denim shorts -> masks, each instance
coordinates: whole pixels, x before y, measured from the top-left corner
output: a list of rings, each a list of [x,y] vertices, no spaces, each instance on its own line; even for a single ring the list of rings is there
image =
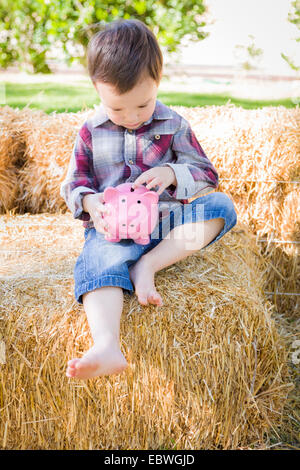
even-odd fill
[[[76,262],[74,269],[75,291],[75,297],[78,303],[82,304],[82,294],[104,286],[118,286],[131,293],[135,291],[129,276],[129,267],[137,261],[143,255],[159,244],[163,238],[168,237],[168,233],[176,226],[188,223],[220,218],[224,218],[224,226],[222,230],[204,249],[214,243],[226,234],[237,223],[237,217],[233,202],[225,193],[215,192],[195,199],[188,204],[179,204],[175,211],[171,211],[167,217],[159,221],[156,227],[150,236],[150,242],[145,245],[137,244],[131,239],[123,239],[118,242],[112,242],[105,240],[105,236],[94,228],[86,228],[84,234],[85,241],[83,249]]]

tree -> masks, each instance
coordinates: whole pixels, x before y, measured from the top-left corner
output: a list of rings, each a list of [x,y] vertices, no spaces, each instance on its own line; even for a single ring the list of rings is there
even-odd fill
[[[292,2],[292,10],[288,15],[288,21],[294,24],[295,24],[299,31],[300,31],[300,0],[296,0]],[[281,57],[286,61],[291,68],[297,72],[299,72],[300,70],[300,64],[296,65],[293,61],[293,60],[283,53],[281,53]],[[300,42],[300,37],[296,38],[296,42]]]
[[[188,35],[191,41],[198,41],[204,39],[208,34],[201,29],[206,25],[201,18],[206,9],[202,0],[113,0],[55,0],[0,0],[0,66],[5,68],[10,65],[17,64],[29,71],[46,73],[51,71],[47,61],[60,53],[64,61],[69,65],[76,60],[85,63],[85,51],[91,36],[108,22],[118,18],[135,18],[144,21],[156,35],[162,48],[169,52],[175,52],[183,37]]]
[[[256,68],[257,65],[261,59],[263,54],[263,50],[255,46],[254,39],[254,35],[248,35],[252,42],[248,46],[240,45],[236,45],[234,52],[236,57],[240,62],[242,67],[245,71],[249,71]]]

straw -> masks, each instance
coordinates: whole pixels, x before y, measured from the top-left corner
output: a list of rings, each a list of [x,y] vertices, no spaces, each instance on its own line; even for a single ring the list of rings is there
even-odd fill
[[[93,344],[83,309],[74,299],[73,268],[84,242],[81,223],[69,214],[14,215],[1,216],[1,258],[0,287],[2,330],[6,352],[6,364],[0,366],[2,390],[0,397],[0,445],[6,449],[213,449],[266,448],[270,443],[270,435],[280,427],[288,394],[292,388],[287,367],[287,351],[274,323],[272,304],[266,300],[261,291],[265,261],[259,254],[254,237],[241,226],[237,226],[217,243],[158,273],[154,281],[164,301],[163,307],[140,306],[135,295],[124,294],[124,308],[121,323],[121,348],[130,365],[124,374],[84,381],[69,379],[65,376],[67,361],[73,357],[79,357]]]

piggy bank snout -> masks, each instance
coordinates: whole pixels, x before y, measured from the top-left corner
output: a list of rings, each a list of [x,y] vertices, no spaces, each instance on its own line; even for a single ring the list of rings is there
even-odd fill
[[[134,229],[137,229],[137,224],[129,220],[127,221],[123,221],[120,223],[120,227],[119,227],[122,232],[127,232],[128,230],[130,231],[134,231]]]

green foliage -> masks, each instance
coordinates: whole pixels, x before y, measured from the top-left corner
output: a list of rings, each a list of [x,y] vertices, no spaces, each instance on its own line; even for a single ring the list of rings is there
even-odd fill
[[[298,29],[300,32],[300,0],[295,0],[291,2],[292,9],[288,15],[288,21],[294,24]],[[298,66],[294,63],[292,59],[287,56],[283,53],[281,53],[281,57],[286,61],[291,68],[297,72],[299,72],[300,70],[300,63]],[[300,43],[300,37],[299,37],[295,40]]]
[[[281,57],[285,60],[292,69],[293,70],[297,72],[299,72],[300,70],[300,66],[296,66],[292,60],[292,59],[287,56],[283,53],[281,53]]]
[[[135,18],[144,21],[156,35],[161,46],[170,52],[176,51],[183,37],[188,36],[191,41],[204,39],[207,35],[202,29],[205,25],[200,16],[206,11],[202,0],[113,0],[63,0],[0,0],[0,67],[6,67],[13,64],[19,64],[21,68],[29,71],[46,73],[50,71],[47,60],[56,58],[58,53],[69,66],[74,61],[85,62],[85,51],[90,38],[97,31],[106,23],[119,18]]]
[[[292,10],[289,14],[288,16],[288,20],[292,23],[296,25],[299,30],[300,30],[300,0],[294,0],[292,3]],[[300,38],[298,38],[297,41],[300,41]]]
[[[236,45],[235,47],[235,51],[236,57],[242,59],[241,65],[244,70],[251,70],[255,68],[257,64],[260,60],[263,54],[263,50],[255,46],[254,39],[255,39],[253,35],[248,35],[248,36],[252,42],[248,45],[247,46],[241,45]]]

